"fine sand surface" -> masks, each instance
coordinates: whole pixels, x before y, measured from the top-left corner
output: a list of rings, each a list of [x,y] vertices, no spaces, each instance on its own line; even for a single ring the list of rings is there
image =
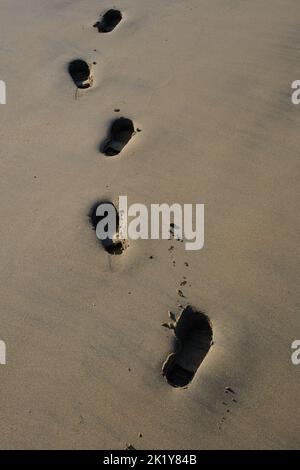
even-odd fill
[[[0,79],[7,83],[7,104],[0,106],[1,159],[0,338],[7,344],[7,364],[1,366],[0,447],[4,449],[79,448],[124,449],[128,442],[138,449],[298,448],[300,444],[299,425],[300,368],[291,363],[291,343],[300,337],[299,258],[299,149],[300,108],[291,104],[291,82],[300,78],[300,4],[298,0],[121,0],[117,4],[106,0],[0,0]],[[171,241],[136,241],[120,256],[109,256],[98,243],[87,217],[91,207],[99,198],[117,202],[119,195],[127,195],[130,203],[205,203],[205,248],[201,251],[185,251],[182,243]],[[177,303],[193,305],[210,316],[214,343],[188,389],[173,389],[161,374],[162,366],[172,349],[173,331],[161,326],[169,321],[168,310],[178,313]],[[136,134],[120,156],[108,158],[98,151],[112,119],[118,116],[130,117],[142,132]],[[68,73],[68,62],[79,57],[93,64],[94,87],[79,91],[75,100],[75,87]],[[112,7],[120,8],[124,19],[110,34],[101,34],[93,26],[100,14]],[[185,275],[188,285],[179,287]],[[181,288],[186,298],[177,296]]]

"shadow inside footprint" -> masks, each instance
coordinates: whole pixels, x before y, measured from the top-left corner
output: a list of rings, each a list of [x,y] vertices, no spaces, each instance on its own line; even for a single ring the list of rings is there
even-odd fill
[[[121,22],[122,18],[122,15],[120,11],[115,9],[109,9],[103,16],[101,20],[94,24],[94,25],[98,30],[98,32],[107,33],[113,31],[117,25]]]
[[[183,311],[175,326],[175,344],[174,353],[170,354],[163,366],[163,374],[166,378],[169,384],[174,387],[186,387],[192,380],[195,374],[203,361],[209,350],[212,342],[212,328],[208,317],[203,313],[195,309],[191,306],[187,306]]]
[[[74,82],[77,87],[77,88],[84,89],[91,87],[93,82],[90,67],[84,60],[80,59],[77,59],[70,62],[68,69],[70,75]]]
[[[119,231],[119,215],[117,210],[114,204],[110,201],[98,201],[94,203],[89,212],[88,217],[91,225],[96,232],[98,223],[104,220],[108,215],[108,210],[103,211],[103,215],[97,215],[98,209],[101,206],[110,206],[112,213],[114,213],[116,218],[116,236]],[[102,240],[98,239],[105,251],[112,255],[121,255],[125,249],[125,245],[124,241],[117,238],[113,236],[109,236]],[[106,229],[108,231],[108,225]]]
[[[109,136],[105,141],[100,147],[100,151],[107,156],[114,156],[119,154],[131,139],[134,133],[134,126],[132,120],[122,117],[113,122],[110,129]]]

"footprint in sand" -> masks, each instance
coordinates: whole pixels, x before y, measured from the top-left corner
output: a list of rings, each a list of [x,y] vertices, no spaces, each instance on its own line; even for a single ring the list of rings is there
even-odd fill
[[[105,33],[112,32],[121,21],[122,19],[122,15],[120,11],[115,9],[109,9],[103,16],[101,20],[94,24],[94,27],[98,29],[98,32]]]
[[[74,82],[77,88],[84,89],[89,88],[91,87],[93,83],[93,79],[91,71],[91,69],[88,63],[81,59],[77,59],[70,62],[68,70],[70,75]]]
[[[134,127],[132,120],[122,117],[115,120],[112,124],[109,132],[109,136],[101,146],[100,151],[107,156],[114,156],[119,154],[128,143],[131,139],[135,132]]]
[[[98,201],[92,206],[88,215],[90,224],[96,232],[99,222],[103,221],[108,216],[108,212],[113,212],[116,217],[116,234],[109,236],[104,240],[98,240],[101,244],[105,251],[111,255],[121,255],[128,246],[128,241],[120,239],[119,234],[119,214],[117,209],[111,201]]]
[[[182,312],[180,317],[174,326],[175,341],[174,352],[169,355],[163,366],[162,371],[169,384],[174,387],[185,387],[191,382],[211,347],[213,334],[211,325],[207,316],[203,313],[188,305]]]

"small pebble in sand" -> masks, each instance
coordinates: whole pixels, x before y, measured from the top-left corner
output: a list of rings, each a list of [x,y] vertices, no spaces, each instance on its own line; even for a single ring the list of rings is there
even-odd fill
[[[235,394],[235,391],[230,387],[225,387],[225,391],[230,393]]]
[[[126,444],[125,450],[136,450],[132,444]]]
[[[190,267],[189,266],[188,262],[186,262],[184,263],[186,267]]]
[[[185,297],[182,291],[180,289],[177,291],[179,296],[183,298]]]

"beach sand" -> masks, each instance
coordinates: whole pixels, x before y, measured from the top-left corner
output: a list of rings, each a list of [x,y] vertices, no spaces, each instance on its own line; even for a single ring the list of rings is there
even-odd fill
[[[300,108],[291,104],[291,83],[300,78],[300,5],[298,0],[120,0],[116,5],[106,0],[1,0],[0,29],[0,78],[7,84],[7,104],[0,106],[1,157],[0,338],[7,346],[7,365],[1,365],[0,448],[5,449],[124,449],[128,442],[138,449],[294,449],[299,447],[299,404],[300,368],[291,363],[291,342],[300,338],[299,253],[299,144]],[[117,202],[119,195],[127,195],[130,203],[205,203],[205,245],[202,251],[186,251],[182,243],[171,241],[132,241],[122,256],[111,256],[102,249],[87,219],[90,208],[99,198]],[[163,364],[172,349],[173,331],[161,326],[168,320],[168,311],[180,313],[179,304],[191,304],[208,315],[212,325],[214,343],[187,390],[171,387],[161,373]],[[107,158],[98,151],[112,119],[121,116],[131,118],[140,132],[136,134],[118,157]],[[90,89],[76,91],[67,69],[71,60],[81,58],[92,64],[94,83]],[[110,34],[101,34],[93,26],[101,14],[111,7],[120,8],[124,18]],[[178,297],[178,288],[183,290],[185,298]],[[185,275],[188,284],[179,287]]]

